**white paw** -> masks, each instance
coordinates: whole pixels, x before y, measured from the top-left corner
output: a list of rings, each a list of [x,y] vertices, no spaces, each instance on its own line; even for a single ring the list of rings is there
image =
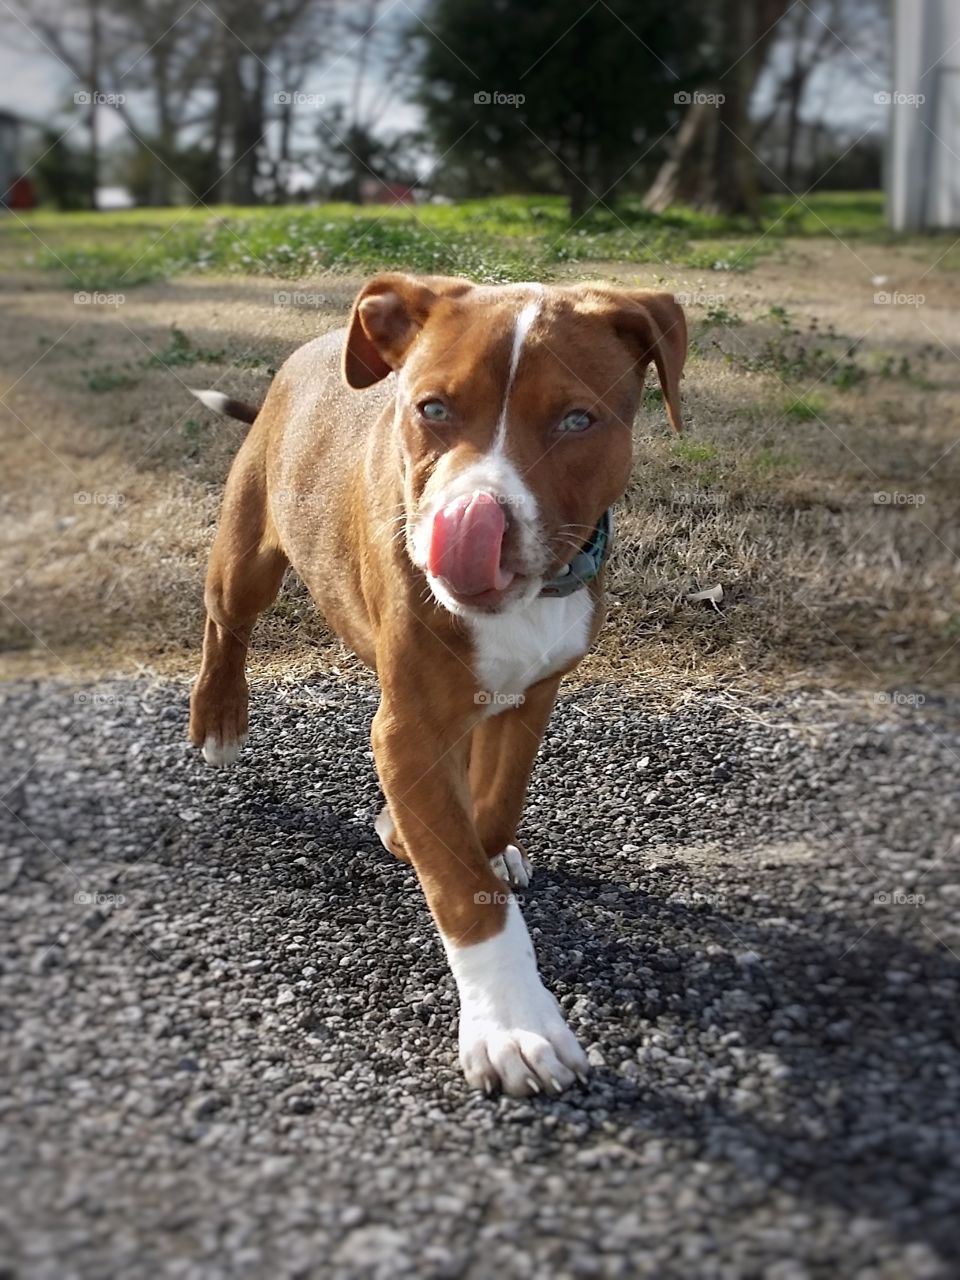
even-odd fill
[[[541,985],[538,993],[526,992],[522,1003],[507,999],[493,1018],[467,1006],[462,1008],[459,1039],[461,1068],[469,1085],[491,1092],[499,1087],[506,1094],[519,1097],[542,1093],[559,1094],[577,1079],[585,1082],[589,1066],[583,1050],[564,1021],[554,997]]]
[[[528,932],[515,900],[511,896],[501,932],[477,945],[447,945],[447,953],[458,985],[461,1006],[459,1040],[460,1062],[469,1085],[490,1092],[497,1088],[512,1096],[561,1092],[577,1079],[584,1080],[589,1069],[585,1054],[563,1019],[558,1003],[540,981]]]
[[[387,851],[392,852],[389,842],[394,835],[396,828],[387,804],[384,804],[376,818],[374,824],[375,831]]]
[[[524,888],[529,885],[532,875],[532,867],[526,855],[515,845],[508,845],[503,851],[490,861],[491,868],[498,877],[515,888]]]
[[[246,735],[237,740],[230,742],[221,742],[211,736],[205,740],[202,750],[203,757],[207,764],[216,767],[228,767],[234,764],[238,757]]]

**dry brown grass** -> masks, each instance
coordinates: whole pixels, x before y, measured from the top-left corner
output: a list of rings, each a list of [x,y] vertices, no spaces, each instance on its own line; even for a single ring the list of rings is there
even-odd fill
[[[655,394],[638,424],[636,473],[618,522],[611,619],[580,676],[636,682],[660,701],[723,685],[756,688],[788,683],[866,688],[955,685],[960,669],[957,533],[960,400],[958,278],[925,265],[916,250],[864,247],[854,254],[830,240],[790,244],[746,275],[667,273],[600,263],[591,274],[714,297],[688,306],[694,340],[683,388],[688,435],[679,443],[668,436]],[[46,276],[19,274],[5,283],[0,362],[7,412],[0,410],[3,469],[0,642],[8,672],[51,672],[79,677],[140,667],[187,674],[195,667],[200,631],[202,577],[224,475],[245,428],[216,421],[188,397],[187,385],[217,385],[237,395],[260,400],[275,365],[301,341],[341,323],[358,280],[341,277],[301,283],[331,299],[322,309],[274,306],[273,291],[293,286],[264,279],[184,280],[130,290],[122,307],[78,306]],[[278,674],[343,665],[344,656],[292,578],[258,629],[254,670]],[[874,306],[871,274],[889,277],[883,289],[925,294],[924,306]],[[722,611],[686,601],[688,592],[717,583],[725,589]],[[918,495],[908,504],[875,505],[876,492]],[[153,354],[173,350],[177,359],[170,369],[151,362]],[[186,334],[186,345],[172,346],[171,326]],[[863,340],[849,361],[846,340]]]

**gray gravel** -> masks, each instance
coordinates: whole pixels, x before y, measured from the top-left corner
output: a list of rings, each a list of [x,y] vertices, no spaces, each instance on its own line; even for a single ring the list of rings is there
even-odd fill
[[[537,873],[523,903],[545,973],[596,1067],[589,1088],[558,1100],[490,1100],[466,1091],[455,1064],[456,995],[412,872],[383,853],[371,829],[379,800],[367,739],[374,692],[333,678],[255,689],[251,742],[234,772],[211,772],[185,744],[186,686],[126,680],[80,690],[50,682],[0,685],[4,747],[0,764],[3,1067],[0,1274],[5,1277],[497,1277],[916,1278],[960,1275],[960,1057],[957,1040],[960,955],[960,849],[954,839],[960,708],[931,697],[921,706],[799,696],[750,707],[710,698],[666,717],[602,688],[568,693],[550,729],[524,826]]]

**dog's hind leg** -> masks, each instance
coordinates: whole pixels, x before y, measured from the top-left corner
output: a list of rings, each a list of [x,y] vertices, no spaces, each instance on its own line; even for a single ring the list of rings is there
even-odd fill
[[[389,809],[389,805],[385,803],[382,807],[374,823],[374,829],[386,850],[402,861],[409,863],[411,860],[400,840],[395,823]]]
[[[288,563],[269,512],[266,487],[266,434],[258,423],[253,426],[236,457],[226,483],[219,526],[211,553],[205,587],[206,624],[201,668],[191,694],[189,736],[192,743],[202,748],[205,760],[214,766],[234,763],[247,732],[248,689],[245,674],[245,662],[250,636],[256,619],[275,599]]]

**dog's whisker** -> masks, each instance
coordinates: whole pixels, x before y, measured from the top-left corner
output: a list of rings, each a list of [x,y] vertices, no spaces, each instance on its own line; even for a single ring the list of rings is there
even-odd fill
[[[557,532],[562,533],[577,534],[580,530],[588,534],[592,534],[597,526],[583,525],[579,525],[569,524],[560,526]]]
[[[406,512],[402,512],[397,516],[379,522],[379,529],[385,532],[391,528],[395,524],[406,522]]]

